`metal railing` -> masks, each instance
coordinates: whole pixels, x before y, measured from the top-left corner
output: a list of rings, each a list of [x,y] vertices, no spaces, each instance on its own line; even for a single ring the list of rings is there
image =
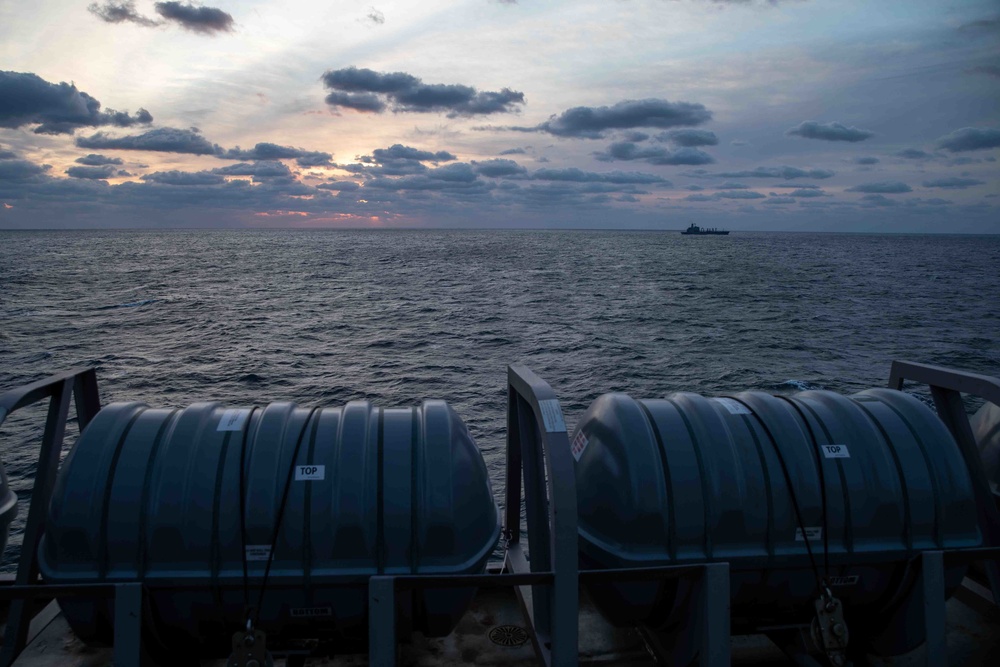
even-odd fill
[[[697,645],[700,664],[713,666],[730,664],[730,573],[761,568],[759,557],[728,558],[724,561],[611,570],[579,570],[575,469],[563,414],[553,388],[523,365],[508,367],[508,407],[504,537],[506,542],[504,574],[370,576],[367,580],[369,603],[369,661],[375,667],[393,667],[398,661],[397,621],[399,592],[430,589],[514,587],[540,665],[573,667],[578,664],[579,584],[682,579],[693,583],[695,625],[687,640]],[[37,553],[59,464],[71,397],[75,398],[81,432],[101,407],[93,368],[64,373],[0,395],[0,425],[11,412],[46,399],[50,401],[16,580],[0,587],[0,599],[13,601],[0,660],[0,667],[8,667],[25,647],[33,601],[58,597],[114,598],[114,664],[123,666],[138,665],[143,654],[141,624],[146,588],[141,582],[125,583],[47,585],[38,580]],[[903,379],[929,383],[938,413],[958,442],[972,477],[987,547],[923,552],[914,559],[919,561],[916,585],[923,595],[928,666],[945,662],[945,566],[981,561],[989,574],[995,603],[998,599],[996,562],[1000,557],[1000,544],[996,539],[1000,522],[978,459],[978,451],[959,395],[966,392],[1000,404],[1000,383],[995,378],[906,362],[893,362],[889,386],[900,389]],[[520,520],[522,497],[526,516],[526,542],[522,544]],[[769,566],[780,569],[786,558],[770,558]],[[242,585],[217,583],[222,589]]]

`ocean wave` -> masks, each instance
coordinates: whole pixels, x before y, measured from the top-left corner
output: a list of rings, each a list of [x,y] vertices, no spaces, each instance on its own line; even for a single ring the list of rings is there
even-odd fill
[[[93,309],[99,311],[127,308],[134,308],[152,304],[158,302],[158,299],[145,299],[137,301],[112,305],[100,306]]]

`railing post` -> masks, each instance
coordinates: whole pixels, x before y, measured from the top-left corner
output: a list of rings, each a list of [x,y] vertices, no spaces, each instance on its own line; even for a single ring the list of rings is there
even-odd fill
[[[524,366],[508,366],[508,443],[506,481],[508,487],[505,527],[509,542],[505,565],[515,572],[552,572],[553,585],[534,585],[528,590],[520,586],[516,591],[531,628],[535,649],[543,664],[575,667],[578,661],[578,595],[577,517],[574,462],[570,450],[566,426],[558,400],[550,386]],[[524,502],[527,521],[530,562],[526,564],[519,540],[520,486],[522,471],[524,476]]]
[[[75,383],[74,378],[66,378],[53,391],[50,402],[32,492],[32,496],[21,548],[16,580],[16,585],[27,585],[35,582],[38,576],[37,551],[44,530],[49,504],[59,465],[70,401]],[[30,600],[18,599],[11,602],[0,660],[1,667],[9,667],[24,648],[31,619],[29,614]]]
[[[935,366],[903,361],[892,361],[888,387],[901,390],[906,379],[929,385],[937,414],[954,438],[968,470],[976,501],[979,524],[987,546],[1000,546],[1000,516],[982,466],[977,444],[960,393],[967,393],[1000,405],[1000,380],[987,376]],[[989,582],[994,605],[1000,606],[1000,568],[996,560],[981,561]]]

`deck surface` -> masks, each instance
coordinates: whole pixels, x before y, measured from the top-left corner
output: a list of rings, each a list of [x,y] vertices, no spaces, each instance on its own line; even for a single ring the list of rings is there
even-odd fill
[[[520,667],[537,666],[530,640],[518,647],[499,646],[489,638],[491,630],[502,625],[524,626],[514,593],[507,589],[480,590],[471,607],[452,634],[444,638],[425,638],[418,634],[402,645],[399,664],[428,667],[475,664]],[[957,596],[947,602],[948,626],[947,639],[950,665],[1000,665],[1000,612],[977,604],[967,596]],[[619,665],[626,667],[656,666],[637,630],[616,628],[606,622],[584,596],[580,612],[580,666]],[[63,616],[52,611],[49,619],[42,619],[44,627],[14,665],[21,667],[109,667],[112,663],[112,650],[88,648],[73,635]],[[777,647],[761,635],[731,637],[733,665],[785,665],[792,664]],[[325,658],[310,658],[305,663],[310,667],[360,667],[368,664],[367,655],[357,654]],[[872,659],[871,664],[880,666],[909,667],[923,664],[923,652],[919,649],[911,654],[891,660]],[[226,660],[204,660],[199,667],[225,667]],[[285,660],[277,659],[275,665],[285,665]]]

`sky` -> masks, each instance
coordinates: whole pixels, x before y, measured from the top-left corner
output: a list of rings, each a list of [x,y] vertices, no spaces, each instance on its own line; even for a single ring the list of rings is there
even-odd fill
[[[690,224],[741,230],[1000,234],[1000,4],[995,0],[514,0],[330,1],[211,0],[204,4],[147,1],[5,0],[0,2],[0,229],[66,228],[279,227],[335,228],[402,227],[680,229]]]

